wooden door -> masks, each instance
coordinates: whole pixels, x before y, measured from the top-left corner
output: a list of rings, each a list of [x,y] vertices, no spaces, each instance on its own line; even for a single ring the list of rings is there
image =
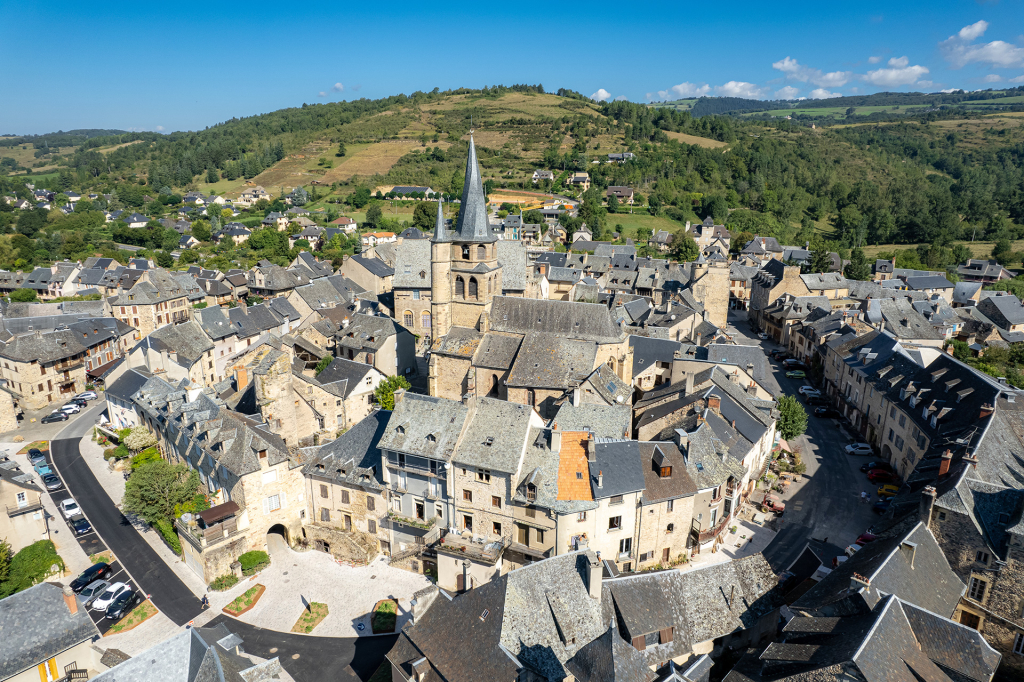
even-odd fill
[[[519,525],[517,527],[518,534],[517,535],[517,542],[525,546],[529,546],[528,545],[529,528],[525,526]]]
[[[456,580],[457,584],[457,591],[461,592],[465,591],[465,576],[463,573],[459,573]]]
[[[664,548],[662,555],[662,565],[668,565],[670,558],[670,548]]]

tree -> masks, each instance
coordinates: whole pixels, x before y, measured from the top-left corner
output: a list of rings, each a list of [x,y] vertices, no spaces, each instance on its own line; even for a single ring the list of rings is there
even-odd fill
[[[1006,264],[1012,262],[1014,259],[1014,255],[1012,251],[1012,243],[1007,239],[1003,238],[996,241],[992,253],[993,258],[1001,264]]]
[[[780,415],[778,423],[778,429],[781,436],[788,441],[801,435],[806,431],[808,416],[803,407],[794,396],[784,395],[779,400],[778,404]]]
[[[394,392],[399,388],[407,390],[411,388],[411,384],[402,376],[393,375],[388,377],[377,386],[374,391],[375,398],[382,409],[387,410],[393,410],[395,406]]]
[[[164,268],[170,268],[174,266],[174,257],[167,251],[160,250],[156,254],[155,259],[158,266]]]
[[[851,253],[851,259],[845,270],[845,275],[847,279],[866,281],[871,279],[871,267],[862,249],[858,248],[854,248]]]
[[[123,439],[124,444],[131,452],[135,453],[157,444],[157,437],[151,433],[148,428],[142,425],[137,425],[130,429]]]
[[[429,230],[433,228],[436,221],[436,204],[433,202],[418,202],[414,209],[412,223],[413,226],[424,230]]]
[[[36,292],[33,289],[21,288],[12,292],[9,296],[10,301],[15,302],[34,302],[37,298]]]
[[[346,156],[346,148],[344,142],[339,142],[338,149],[335,156],[342,157]]]
[[[727,200],[722,195],[712,195],[714,196],[705,195],[702,200],[702,212],[705,217],[711,217],[716,224],[725,224],[729,214]]]
[[[383,218],[383,213],[379,204],[375,203],[367,209],[364,223],[376,228]],[[415,220],[415,213],[414,218]]]
[[[328,355],[319,360],[315,368],[315,375],[317,376],[321,373],[332,363],[334,358]]]
[[[657,195],[652,194],[648,202],[648,209],[650,214],[655,216],[659,214],[661,210],[663,204],[660,197]]]
[[[670,254],[672,258],[681,262],[692,262],[697,260],[700,255],[699,249],[694,239],[687,233],[681,231],[674,234],[670,249]]]
[[[298,206],[304,206],[309,200],[309,194],[302,186],[298,186],[293,191],[291,195],[293,205]]]
[[[168,522],[172,520],[175,506],[192,500],[199,490],[200,481],[197,472],[189,470],[185,464],[172,465],[163,459],[147,463],[134,470],[126,483],[122,509],[139,515],[151,524],[160,521]]]
[[[0,539],[0,583],[6,582],[8,580],[10,573],[10,567],[12,556],[12,549],[5,539]]]
[[[608,196],[607,203],[607,208],[608,212],[613,214],[617,212],[619,208],[619,202],[617,196],[613,194]]]
[[[200,241],[210,241],[212,234],[209,222],[202,220],[197,220],[192,225],[192,235]]]
[[[832,261],[830,253],[824,245],[820,245],[812,251],[810,255],[809,272],[814,273],[821,273],[830,272],[832,265]]]
[[[211,184],[216,183],[219,179],[219,175],[216,169],[212,167],[207,170],[207,175],[206,179],[207,183]]]
[[[349,203],[357,209],[365,206],[371,201],[371,193],[369,189],[364,187],[360,187],[349,197]]]

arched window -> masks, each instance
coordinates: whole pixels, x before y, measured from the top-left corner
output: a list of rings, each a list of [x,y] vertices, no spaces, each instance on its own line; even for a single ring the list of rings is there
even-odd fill
[[[478,284],[475,277],[469,279],[469,298],[478,298]]]
[[[488,395],[492,397],[499,397],[499,380],[496,374],[492,376],[492,383],[491,388]]]
[[[477,256],[478,260],[486,260],[487,256],[487,249],[486,245],[478,245],[477,250]]]
[[[492,293],[493,291],[493,278],[488,278],[488,293]]]
[[[463,278],[457,275],[455,283],[455,292],[456,296],[464,298],[465,296],[465,284]]]
[[[527,404],[532,407],[536,407],[535,400],[535,393],[533,389],[527,389]]]
[[[470,250],[469,246],[463,246],[462,249],[462,257],[465,261],[470,259]]]
[[[422,327],[425,329],[431,328],[431,315],[429,311],[424,311],[421,316]]]
[[[413,327],[414,323],[414,316],[412,311],[406,310],[403,316],[403,322],[405,327],[409,328]]]

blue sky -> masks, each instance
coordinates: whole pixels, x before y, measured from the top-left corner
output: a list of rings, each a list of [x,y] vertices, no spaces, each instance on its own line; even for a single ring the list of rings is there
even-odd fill
[[[0,59],[6,67],[0,106],[0,134],[25,134],[84,128],[172,131],[200,129],[224,120],[307,103],[378,97],[417,90],[540,82],[551,91],[563,86],[603,99],[623,98],[640,102],[706,94],[764,98],[822,97],[892,90],[978,89],[1024,84],[1024,0],[863,2],[610,3],[387,2],[223,3],[78,3],[44,1],[0,3]]]

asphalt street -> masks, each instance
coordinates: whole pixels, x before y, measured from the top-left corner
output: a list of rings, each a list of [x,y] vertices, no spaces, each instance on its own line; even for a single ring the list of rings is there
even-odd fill
[[[877,486],[870,485],[859,467],[873,458],[848,456],[843,447],[854,441],[835,419],[817,418],[798,392],[799,386],[811,383],[803,380],[786,378],[782,364],[769,360],[775,378],[785,393],[797,396],[809,414],[807,433],[790,444],[800,448],[802,459],[807,468],[802,486],[791,494],[783,495],[786,508],[780,532],[762,553],[776,572],[784,571],[797,559],[809,539],[825,540],[841,548],[851,544],[878,518],[871,512],[871,504],[862,502],[861,492],[873,492]],[[767,352],[780,346],[771,341],[758,341],[745,322],[737,320],[731,329],[738,343],[759,345]]]
[[[80,454],[78,441],[88,434],[103,408],[102,404],[91,408],[58,434],[51,442],[51,456],[54,468],[64,482],[66,490],[77,502],[101,538],[145,594],[149,595],[154,605],[177,625],[184,625],[201,612],[201,602],[145,541],[107,495]]]

